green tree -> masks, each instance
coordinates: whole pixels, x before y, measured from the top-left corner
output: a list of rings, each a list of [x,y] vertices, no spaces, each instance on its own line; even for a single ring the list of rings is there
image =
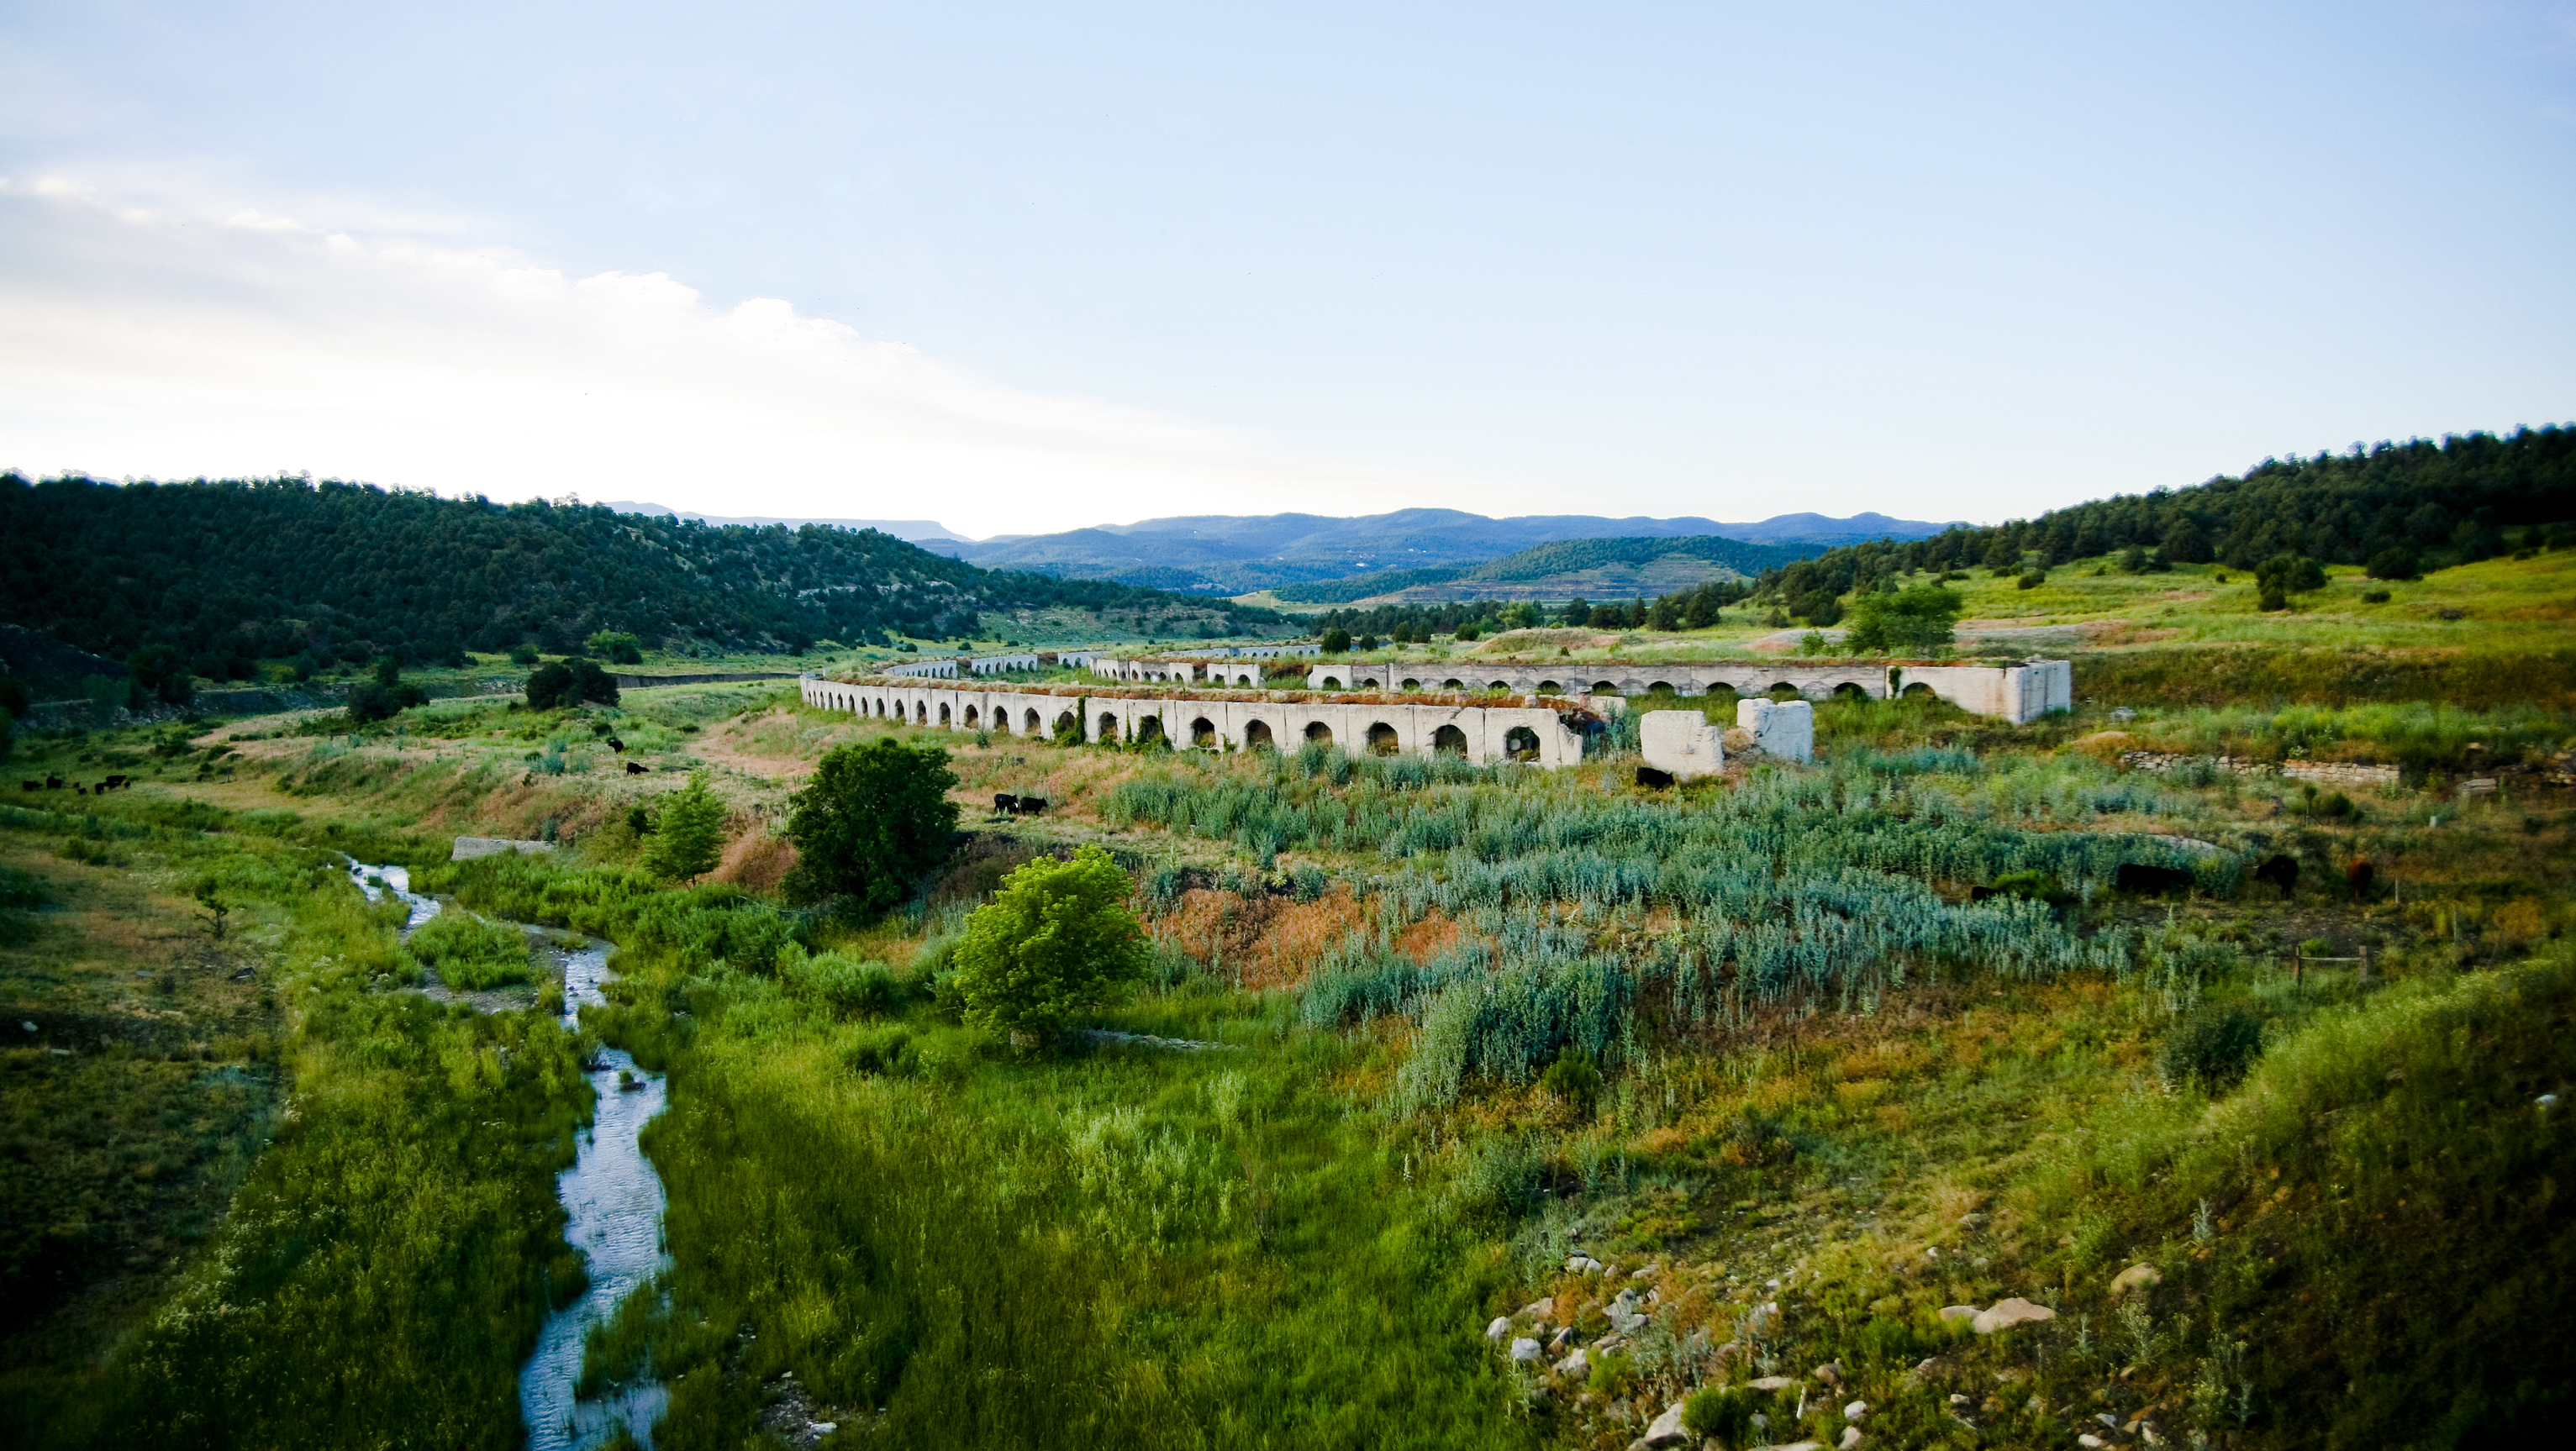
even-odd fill
[[[184,661],[176,647],[164,642],[156,642],[140,647],[128,655],[126,663],[130,678],[138,691],[147,693],[167,704],[183,704],[192,697],[192,684]]]
[[[617,685],[594,661],[573,658],[544,666],[531,673],[526,688],[526,699],[531,710],[575,707],[585,700],[604,705],[616,705],[620,697]]]
[[[585,647],[591,654],[615,664],[642,664],[641,642],[633,633],[604,631],[592,633],[585,642]]]
[[[945,795],[958,782],[945,751],[934,746],[913,747],[891,738],[835,748],[822,758],[810,783],[793,796],[786,833],[799,849],[799,862],[783,883],[791,900],[803,903],[842,900],[869,916],[879,914],[903,900],[918,877],[949,855],[959,810]],[[662,830],[670,830],[667,812]]]
[[[1335,627],[1324,632],[1319,641],[1321,650],[1328,654],[1337,654],[1346,652],[1351,648],[1352,640],[1348,631]]]
[[[1024,1036],[1059,1029],[1072,1013],[1099,1004],[1146,972],[1150,957],[1142,928],[1125,906],[1130,881],[1101,847],[1086,844],[1066,863],[1046,857],[1026,864],[1006,878],[994,901],[974,913],[958,951],[955,983],[970,1022]]]
[[[1529,600],[1512,601],[1502,612],[1501,619],[1505,629],[1521,629],[1532,628],[1542,623],[1542,617],[1537,607]]]
[[[1846,648],[1884,653],[1930,653],[1954,643],[1955,623],[1965,604],[1960,594],[1933,583],[1910,587],[1892,594],[1878,593],[1863,594],[1854,601],[1848,617]]]
[[[644,851],[644,864],[656,873],[679,880],[691,880],[713,868],[721,858],[725,807],[713,794],[704,771],[695,771],[684,789],[671,795],[663,806],[658,827]]]
[[[1568,602],[1564,608],[1561,622],[1570,627],[1582,628],[1589,625],[1591,613],[1591,606],[1584,598],[1576,597]]]

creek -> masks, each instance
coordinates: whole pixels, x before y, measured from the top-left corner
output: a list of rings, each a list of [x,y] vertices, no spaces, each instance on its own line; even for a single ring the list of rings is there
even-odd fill
[[[666,1105],[666,1080],[640,1070],[623,1050],[602,1047],[587,1067],[596,1100],[593,1124],[578,1138],[576,1163],[558,1176],[557,1193],[569,1216],[564,1237],[584,1256],[589,1284],[581,1297],[548,1317],[518,1382],[529,1451],[588,1451],[609,1441],[621,1427],[650,1451],[652,1426],[667,1402],[667,1389],[648,1375],[590,1400],[577,1396],[587,1332],[610,1318],[622,1301],[670,1264],[662,1242],[665,1190],[639,1143],[640,1132]],[[556,947],[557,934],[520,923],[562,961],[565,1026],[577,1029],[580,1006],[605,1003],[600,989],[613,943],[590,937],[581,948]],[[351,863],[350,874],[372,902],[388,891],[409,906],[406,934],[442,910],[439,901],[411,892],[407,868]]]

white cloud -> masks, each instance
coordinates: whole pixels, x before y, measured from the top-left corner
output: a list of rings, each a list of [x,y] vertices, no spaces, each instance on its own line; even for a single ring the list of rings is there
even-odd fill
[[[498,497],[642,498],[706,512],[936,518],[968,534],[1041,531],[1169,513],[1370,512],[1411,504],[1549,507],[1510,488],[1291,459],[1227,430],[1110,403],[1018,391],[768,298],[719,309],[667,274],[610,272],[577,280],[502,250],[322,228],[257,210],[130,206],[69,181],[0,182],[0,463],[39,473],[78,467],[102,476],[226,476],[291,471]]]

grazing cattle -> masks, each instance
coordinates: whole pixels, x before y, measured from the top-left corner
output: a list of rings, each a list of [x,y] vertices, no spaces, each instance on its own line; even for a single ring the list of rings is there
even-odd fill
[[[41,789],[40,781],[22,779],[22,791],[33,792]]]
[[[622,754],[626,749],[626,744],[620,739],[614,736],[608,736],[605,741],[615,753]]]
[[[1984,902],[2002,894],[2000,889],[1990,886],[1976,885],[1969,888],[1971,902]]]
[[[1640,765],[1635,770],[1635,783],[1640,787],[1658,789],[1670,788],[1674,783],[1673,774],[1660,769]]]
[[[77,795],[85,795],[89,794],[88,787],[82,783],[74,782],[73,787]]]
[[[2146,894],[2160,894],[2189,886],[2194,879],[2188,870],[2148,865],[2124,863],[2117,868],[2115,884],[2119,891]]]
[[[100,784],[100,789],[121,789],[128,785],[130,777],[120,774],[105,778]]]
[[[1003,815],[1014,814],[1020,803],[1020,798],[1015,794],[997,793],[994,798],[994,813]]]
[[[47,776],[45,783],[46,789],[50,790],[61,789],[65,783],[63,779],[57,776]]]
[[[639,762],[629,761],[624,764],[625,772],[632,775],[648,774],[649,768]]]
[[[2356,858],[2346,867],[2346,879],[2355,902],[2365,901],[2375,878],[2375,869],[2372,863],[2364,858]]]
[[[2272,883],[2285,899],[2294,893],[2300,870],[2295,859],[2285,854],[2275,854],[2262,862],[2253,873],[2256,879]]]
[[[1045,798],[1030,796],[1020,796],[1018,800],[1018,814],[1027,815],[1038,815],[1044,812],[1048,804]]]

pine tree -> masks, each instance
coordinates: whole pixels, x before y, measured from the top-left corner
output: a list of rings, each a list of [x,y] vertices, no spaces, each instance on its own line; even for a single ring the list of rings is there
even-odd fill
[[[691,880],[713,868],[721,857],[725,806],[713,795],[704,772],[693,772],[687,787],[667,798],[657,829],[645,852],[645,865],[656,873],[683,881]]]

